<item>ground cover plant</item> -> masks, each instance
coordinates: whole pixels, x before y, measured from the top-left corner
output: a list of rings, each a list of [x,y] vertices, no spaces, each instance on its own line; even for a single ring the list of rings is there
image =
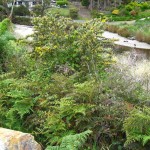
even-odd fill
[[[98,40],[97,35],[101,37],[103,24],[98,18],[84,24],[80,24],[74,23],[69,19],[56,15],[57,16],[49,15],[42,17],[38,17],[33,20],[34,30],[33,40],[27,44],[20,40],[13,43],[13,49],[8,49],[13,55],[5,54],[10,57],[4,70],[2,70],[0,76],[0,109],[1,113],[0,120],[0,126],[3,127],[28,132],[34,135],[36,139],[44,148],[51,149],[59,149],[69,147],[76,149],[110,149],[114,150],[119,149],[123,149],[128,146],[132,149],[135,140],[139,145],[145,147],[149,142],[148,138],[143,146],[141,141],[137,138],[129,141],[129,137],[133,135],[134,130],[129,128],[132,123],[132,111],[134,111],[134,106],[138,106],[139,110],[143,105],[148,106],[150,96],[149,92],[145,91],[132,77],[131,79],[129,72],[118,69],[115,63],[112,50],[110,48],[111,44],[108,39]],[[71,138],[75,141],[73,146]],[[29,45],[32,51],[27,49]],[[144,123],[143,128],[148,126]],[[125,144],[126,136],[127,132],[127,141]],[[0,45],[2,50],[6,50]],[[5,57],[1,56],[6,61]],[[5,27],[7,30],[7,23]],[[140,133],[138,134],[143,134],[146,132]]]

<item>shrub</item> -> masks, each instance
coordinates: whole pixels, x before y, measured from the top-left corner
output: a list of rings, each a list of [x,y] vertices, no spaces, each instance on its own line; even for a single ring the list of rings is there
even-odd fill
[[[34,16],[40,16],[42,13],[42,8],[43,10],[42,5],[38,4],[34,6],[32,10]]]
[[[119,30],[117,32],[118,34],[124,37],[129,37],[130,35],[130,33],[128,29],[126,28],[119,28]]]
[[[71,8],[69,9],[70,17],[73,19],[77,19],[78,15],[78,9],[76,8]]]
[[[0,23],[0,35],[4,34],[5,32],[9,30],[11,25],[11,21],[7,18],[5,19],[1,22]]]
[[[29,16],[30,14],[30,12],[26,6],[22,5],[18,7],[14,7],[13,14],[13,15],[18,16]]]
[[[15,44],[13,42],[15,39],[9,31],[10,31],[11,27],[11,21],[9,19],[5,19],[1,22],[0,23],[0,73],[2,72],[6,72],[8,68],[7,65],[9,63],[7,63],[10,58],[10,56],[12,53],[12,51],[14,47],[11,45]]]
[[[15,16],[14,18],[13,16],[12,22],[16,24],[25,25],[32,25],[31,20],[31,18],[29,17],[25,17],[21,16],[23,17],[19,16]]]
[[[119,27],[115,25],[111,25],[107,24],[105,29],[108,31],[115,33],[117,33],[119,29]]]
[[[131,11],[135,8],[134,7],[128,4],[128,5],[125,6],[125,8],[127,11]]]
[[[97,10],[92,10],[91,13],[92,18],[103,18],[104,16],[104,14]]]
[[[128,11],[124,8],[123,7],[120,11],[120,15],[122,16],[126,16],[127,15],[128,16],[129,15],[129,11]]]
[[[142,42],[150,43],[150,37],[149,32],[147,33],[142,32],[144,31],[138,31],[137,33],[136,31],[135,39]]]
[[[143,42],[143,40],[144,40],[142,31],[138,31],[135,36],[135,39],[139,41]]]
[[[82,6],[84,6],[88,7],[90,3],[89,0],[82,0],[81,2]]]
[[[135,10],[132,10],[130,13],[130,15],[135,16],[138,14]]]
[[[142,4],[141,2],[141,8],[143,11],[150,8],[149,4],[147,2],[143,2]]]

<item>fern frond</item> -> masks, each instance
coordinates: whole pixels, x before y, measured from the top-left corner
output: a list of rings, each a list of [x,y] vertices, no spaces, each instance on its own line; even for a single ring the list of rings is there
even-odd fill
[[[78,134],[72,135],[71,135],[64,137],[60,146],[62,148],[70,148],[67,150],[71,149],[74,150],[78,150],[78,148],[79,148],[86,142],[87,138],[89,135],[90,134],[93,132],[89,130],[86,131]]]
[[[150,139],[150,136],[143,136],[143,146],[147,144],[148,141],[149,143]]]
[[[91,130],[87,130],[87,131],[77,134],[73,135],[70,135],[63,137],[62,141],[60,145],[61,146],[49,146],[45,149],[48,150],[77,150],[82,147],[85,142],[86,142],[87,138],[92,132]]]
[[[125,119],[124,124],[124,129],[126,132],[127,137],[127,141],[125,142],[125,146],[126,146],[135,142],[138,142],[144,146],[150,141],[150,131],[149,127],[150,123],[150,108],[149,108],[145,106],[146,107],[141,108],[137,108],[132,111],[131,112],[129,117]]]

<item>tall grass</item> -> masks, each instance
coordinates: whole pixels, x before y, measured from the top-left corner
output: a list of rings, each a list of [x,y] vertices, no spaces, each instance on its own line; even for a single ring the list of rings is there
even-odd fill
[[[146,59],[146,57],[144,53],[137,52],[134,50],[132,51],[128,51],[122,54],[120,54],[116,55],[117,61],[116,66],[121,69],[118,70],[122,70],[120,71],[124,72],[124,70],[128,73],[130,77],[138,83],[142,85],[144,89],[146,89],[147,92],[150,92],[150,67],[147,66],[150,66],[150,60]]]

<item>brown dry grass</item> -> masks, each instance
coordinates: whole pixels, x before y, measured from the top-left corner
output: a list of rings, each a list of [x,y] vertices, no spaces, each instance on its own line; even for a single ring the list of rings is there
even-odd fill
[[[118,26],[114,25],[106,25],[105,30],[109,31],[110,32],[117,33],[117,32],[119,28]]]
[[[137,40],[141,42],[145,42],[150,44],[150,35],[148,34],[146,34],[141,31],[140,31],[136,33],[135,38]]]
[[[126,28],[120,28],[117,32],[118,34],[124,37],[130,37],[131,35],[128,29]]]

